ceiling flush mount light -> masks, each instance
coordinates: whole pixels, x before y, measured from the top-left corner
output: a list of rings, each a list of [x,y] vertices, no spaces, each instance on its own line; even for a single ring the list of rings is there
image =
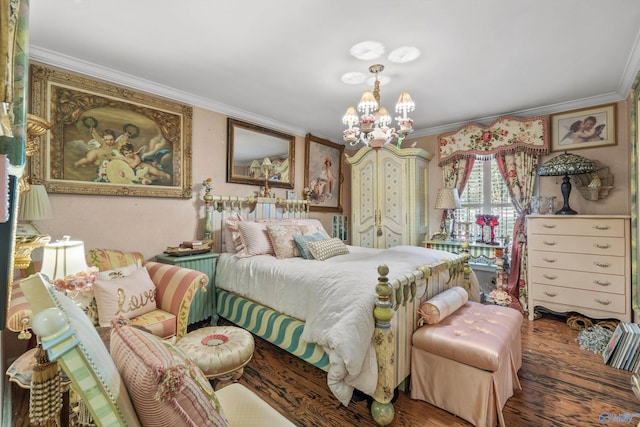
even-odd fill
[[[413,61],[420,56],[420,51],[418,48],[410,46],[405,46],[394,49],[388,56],[388,58],[391,62],[400,64],[401,63],[405,63]]]
[[[374,41],[363,41],[351,47],[350,54],[354,57],[361,60],[371,60],[376,59],[383,55],[385,50],[384,46],[380,42]]]
[[[384,70],[384,65],[376,64],[369,67],[369,71],[375,75],[374,91],[365,90],[356,109],[363,114],[359,117],[354,106],[349,107],[343,118],[343,123],[349,127],[343,131],[343,140],[353,146],[361,142],[373,148],[379,148],[396,139],[399,148],[405,136],[413,131],[413,121],[407,114],[415,109],[415,105],[407,91],[402,92],[395,106],[395,112],[401,114],[395,118],[398,123],[399,129],[389,128],[392,120],[386,108],[380,106],[380,82],[377,75]]]
[[[563,208],[556,212],[556,214],[565,215],[573,215],[578,213],[569,207],[569,197],[571,190],[571,185],[569,175],[576,175],[594,172],[597,170],[596,162],[578,155],[565,153],[555,157],[545,163],[538,168],[538,176],[560,176],[564,175],[561,187],[561,192],[563,196]]]

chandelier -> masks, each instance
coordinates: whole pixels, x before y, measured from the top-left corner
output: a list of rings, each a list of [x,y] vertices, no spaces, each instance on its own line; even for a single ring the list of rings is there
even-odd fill
[[[359,117],[354,106],[349,107],[343,118],[343,123],[349,127],[343,131],[343,140],[353,146],[361,143],[373,148],[379,148],[395,140],[399,148],[406,135],[413,131],[413,121],[407,114],[415,109],[415,105],[409,94],[405,91],[402,92],[395,106],[395,112],[402,114],[395,118],[398,123],[399,129],[389,128],[392,120],[386,108],[380,106],[380,83],[377,75],[384,70],[384,65],[376,64],[369,67],[369,71],[375,75],[374,91],[365,90],[356,109],[363,114]]]

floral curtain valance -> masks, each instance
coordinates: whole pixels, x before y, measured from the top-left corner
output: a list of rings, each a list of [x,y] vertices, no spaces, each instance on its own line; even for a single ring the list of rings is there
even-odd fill
[[[473,123],[467,125],[457,131],[442,134],[438,136],[439,146],[439,166],[449,162],[468,157],[481,158],[488,158],[495,157],[496,153],[508,151],[513,152],[524,152],[544,154],[549,153],[548,122],[548,117],[541,117],[521,118],[506,116],[498,119],[488,126],[483,126]]]

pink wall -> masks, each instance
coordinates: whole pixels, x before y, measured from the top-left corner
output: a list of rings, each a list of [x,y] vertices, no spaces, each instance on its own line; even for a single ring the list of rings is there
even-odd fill
[[[50,194],[54,215],[53,219],[36,222],[37,226],[55,240],[69,234],[72,239],[85,241],[85,248],[99,247],[141,251],[146,259],[159,254],[169,246],[174,246],[185,240],[203,237],[204,207],[202,200],[203,190],[201,182],[209,176],[213,181],[213,193],[217,195],[233,195],[248,196],[259,188],[255,186],[226,183],[227,117],[217,113],[194,107],[192,144],[193,152],[192,166],[193,186],[193,195],[191,199]],[[305,136],[296,136],[295,155],[295,189],[301,198],[304,184]],[[311,215],[321,220],[329,231],[333,213],[315,213]],[[286,198],[286,190],[274,189],[277,196]],[[349,209],[348,199],[343,196],[343,207]],[[40,257],[37,251],[33,258]]]
[[[193,197],[189,199],[179,199],[51,194],[55,218],[36,223],[42,231],[51,235],[54,240],[68,233],[73,239],[84,240],[86,248],[98,247],[140,251],[148,258],[161,253],[168,246],[176,245],[184,240],[202,237],[204,216],[204,207],[201,199],[203,192],[201,182],[208,177],[213,178],[213,193],[221,195],[251,195],[259,187],[226,183],[226,116],[194,107],[193,124]],[[612,147],[578,150],[577,154],[599,161],[604,166],[608,166],[615,177],[613,190],[607,198],[596,202],[584,200],[574,185],[570,200],[571,207],[583,214],[630,214],[630,160],[629,106],[627,101],[618,103],[618,144]],[[436,155],[430,164],[429,177],[429,205],[433,206],[438,188],[442,186],[441,168],[437,164],[437,141],[435,135],[417,138],[418,146]],[[305,136],[296,136],[295,157],[295,189],[301,198],[304,185]],[[541,195],[556,196],[561,200],[560,177],[540,177],[539,182]],[[342,204],[346,216],[350,211],[350,169],[343,163],[344,178]],[[439,229],[440,212],[432,209],[429,214],[429,235]],[[334,213],[312,212],[312,217],[320,219],[329,231]],[[285,197],[285,189],[274,189],[278,197]],[[542,158],[543,162],[558,154],[553,153]],[[37,251],[33,258],[39,258]]]

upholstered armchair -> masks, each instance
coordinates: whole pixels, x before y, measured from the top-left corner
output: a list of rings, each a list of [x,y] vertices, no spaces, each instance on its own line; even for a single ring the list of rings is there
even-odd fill
[[[101,277],[112,276],[126,282],[126,278],[120,277],[127,274],[126,267],[136,265],[136,269],[144,265],[155,288],[153,307],[145,313],[131,318],[131,323],[145,328],[155,335],[164,338],[172,337],[181,338],[186,334],[189,311],[195,292],[204,292],[209,280],[206,274],[182,267],[148,261],[145,263],[142,254],[135,252],[126,252],[108,249],[90,249],[86,255],[88,265],[98,267]],[[26,339],[30,337],[32,314],[29,306],[17,281],[11,287],[11,304],[9,308],[7,325],[9,330],[19,333],[19,337]],[[93,296],[101,284],[98,284],[92,293],[82,299],[81,305],[95,326],[99,326],[99,316],[97,304]],[[109,299],[109,292],[102,292],[103,299]],[[117,292],[111,298],[116,305]],[[105,307],[110,308],[109,304],[104,303]],[[112,308],[114,316],[116,310]],[[116,291],[119,287],[113,286]],[[133,286],[137,286],[134,280]]]
[[[209,279],[206,274],[187,268],[150,261],[144,262],[142,254],[135,252],[126,252],[109,249],[90,249],[87,253],[87,264],[97,267],[103,277],[105,272],[113,272],[117,279],[126,282],[127,277],[118,277],[126,274],[122,270],[132,265],[144,265],[155,287],[155,308],[143,314],[130,318],[131,324],[145,328],[155,335],[164,338],[175,336],[178,340],[187,333],[187,325],[190,306],[196,292],[205,292]],[[99,286],[94,285],[94,292],[100,309],[100,297],[109,297],[109,294],[100,293]],[[138,296],[139,292],[134,292],[133,297]],[[114,299],[121,295],[112,294]]]
[[[98,426],[162,426],[166,425],[185,426],[237,426],[248,427],[267,426],[295,426],[246,387],[236,383],[215,391],[195,363],[169,342],[119,320],[112,320],[109,352],[89,318],[76,303],[47,284],[41,274],[35,274],[21,281],[20,286],[34,315],[33,328],[50,360],[57,361],[71,382],[72,386]]]

